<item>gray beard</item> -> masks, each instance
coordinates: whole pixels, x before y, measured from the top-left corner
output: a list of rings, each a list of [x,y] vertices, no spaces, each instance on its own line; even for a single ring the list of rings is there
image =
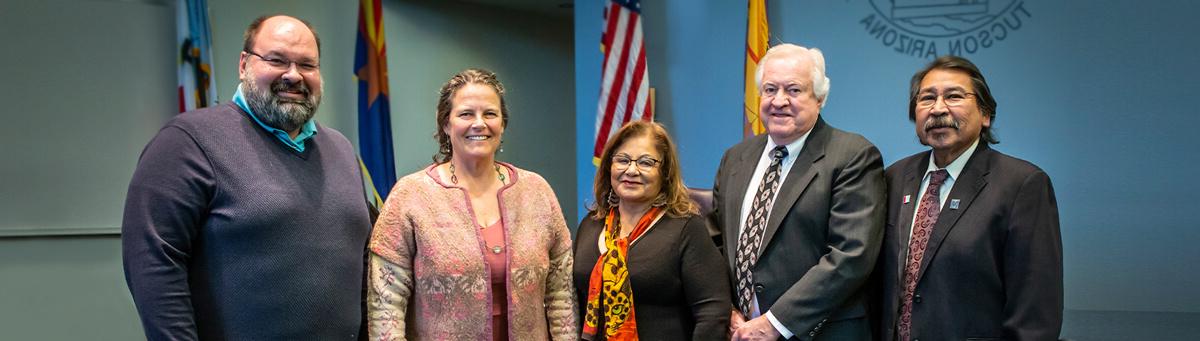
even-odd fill
[[[244,94],[248,105],[255,115],[266,125],[288,132],[296,131],[314,116],[321,99],[319,95],[314,95],[303,82],[290,86],[280,81],[274,81],[268,89],[262,89],[252,80],[243,80]],[[289,89],[298,89],[307,95],[304,100],[294,100],[277,96],[275,91],[283,91]]]

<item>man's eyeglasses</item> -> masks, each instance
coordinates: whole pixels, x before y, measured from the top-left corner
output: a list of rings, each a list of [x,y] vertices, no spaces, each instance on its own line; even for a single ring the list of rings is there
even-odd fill
[[[612,157],[612,161],[618,171],[624,171],[628,169],[632,163],[634,165],[640,170],[651,170],[658,166],[662,161],[647,156],[643,156],[634,160],[630,156],[623,154],[617,154]]]
[[[940,95],[930,92],[919,94],[916,99],[917,107],[924,109],[933,108],[940,97],[942,99],[947,107],[957,107],[963,105],[969,96],[975,96],[975,93],[956,91],[949,91]]]
[[[781,92],[785,94],[787,97],[794,98],[798,97],[804,94],[808,89],[803,87],[794,86],[782,89],[774,85],[769,84],[761,86],[760,91],[760,96],[765,97],[771,97],[775,96]]]
[[[257,57],[267,63],[271,67],[279,71],[285,71],[289,69],[292,64],[295,64],[297,68],[300,72],[309,73],[319,70],[319,64],[315,63],[294,61],[286,59],[270,57],[266,57],[254,52],[246,50],[246,53]]]

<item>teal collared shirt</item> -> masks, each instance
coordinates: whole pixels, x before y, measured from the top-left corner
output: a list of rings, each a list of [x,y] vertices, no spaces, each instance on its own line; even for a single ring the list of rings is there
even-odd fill
[[[288,132],[269,126],[262,122],[250,109],[243,95],[240,83],[232,99],[235,104],[248,114],[249,117],[261,127],[276,137],[289,147],[300,152],[304,152],[305,148],[305,141],[309,139],[318,132],[315,122],[311,119],[302,126],[299,133],[294,139],[290,137]]]

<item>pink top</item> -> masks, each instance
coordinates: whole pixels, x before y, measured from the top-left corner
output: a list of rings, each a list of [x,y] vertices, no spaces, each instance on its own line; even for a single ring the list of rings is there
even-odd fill
[[[481,231],[485,245],[485,258],[490,270],[490,279],[492,290],[492,297],[491,312],[493,323],[493,340],[507,340],[507,321],[506,317],[507,303],[506,277],[507,271],[505,239],[502,220],[499,220]]]

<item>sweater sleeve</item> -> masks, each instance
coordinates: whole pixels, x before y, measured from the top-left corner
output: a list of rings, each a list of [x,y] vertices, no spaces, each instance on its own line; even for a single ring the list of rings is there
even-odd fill
[[[367,307],[368,331],[370,340],[405,340],[407,308],[412,295],[414,283],[413,256],[415,252],[414,227],[411,220],[406,217],[402,209],[404,195],[400,191],[403,183],[397,183],[390,194],[380,213],[369,244],[370,250]]]
[[[391,262],[371,252],[369,263],[369,270],[370,277],[368,295],[368,328],[370,340],[405,340],[407,305],[412,292],[412,272],[397,264]]]
[[[125,277],[144,328],[148,340],[197,340],[196,325],[192,302],[192,291],[189,285],[189,267],[197,232],[209,215],[209,203],[215,191],[212,168],[199,145],[183,130],[175,126],[167,126],[160,131],[144,149],[137,165],[127,194],[122,225],[122,248]]]
[[[547,310],[548,325],[552,340],[577,340],[579,336],[577,310],[575,294],[572,283],[573,260],[570,234],[557,199],[547,184],[545,189],[549,194],[549,206],[551,210],[549,231],[551,237],[550,262],[546,282],[545,306]]]

